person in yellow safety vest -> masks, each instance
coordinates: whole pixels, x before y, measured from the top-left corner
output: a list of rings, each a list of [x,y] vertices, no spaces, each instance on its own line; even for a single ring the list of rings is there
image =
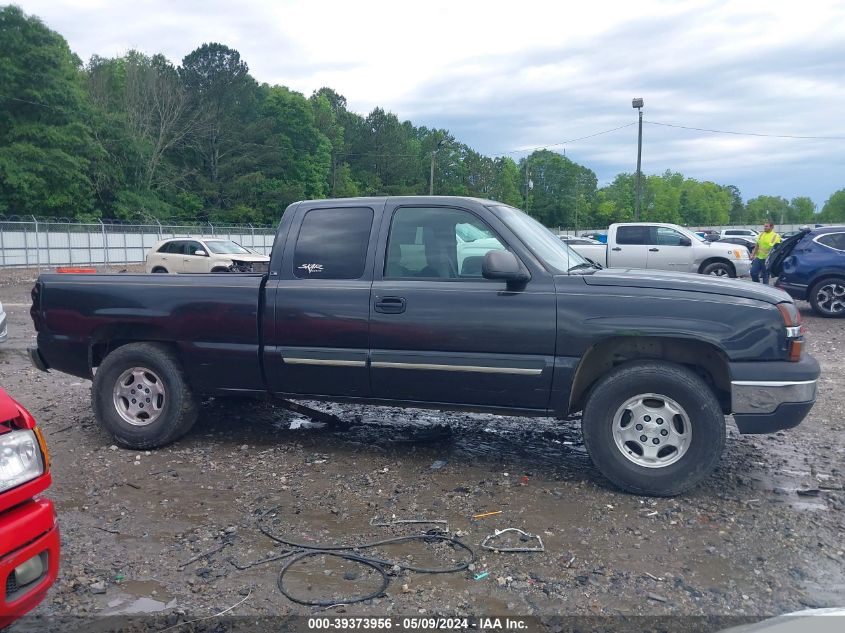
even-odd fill
[[[752,264],[750,273],[753,282],[757,282],[761,281],[768,286],[770,274],[766,267],[765,261],[773,247],[782,241],[780,235],[773,230],[774,226],[772,222],[765,222],[763,233],[758,235],[755,246],[751,254]]]

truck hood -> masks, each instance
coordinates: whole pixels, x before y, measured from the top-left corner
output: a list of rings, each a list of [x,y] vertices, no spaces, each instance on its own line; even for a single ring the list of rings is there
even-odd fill
[[[687,291],[753,299],[772,304],[792,301],[788,294],[778,289],[747,281],[711,277],[699,274],[664,271],[635,269],[610,268],[597,271],[593,274],[583,276],[586,284],[598,286],[615,286]]]

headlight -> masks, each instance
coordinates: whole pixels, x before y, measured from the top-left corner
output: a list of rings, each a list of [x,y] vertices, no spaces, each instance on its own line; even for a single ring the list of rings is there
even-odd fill
[[[13,430],[0,435],[0,493],[38,477],[45,472],[44,465],[38,440],[34,430]]]

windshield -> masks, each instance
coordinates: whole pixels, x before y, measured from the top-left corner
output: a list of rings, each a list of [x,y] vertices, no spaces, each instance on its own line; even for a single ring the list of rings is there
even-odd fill
[[[593,265],[563,242],[545,226],[518,209],[503,205],[497,205],[491,208],[498,212],[503,222],[516,234],[520,237],[528,248],[554,272],[563,273],[578,269],[593,268]]]
[[[205,244],[212,253],[217,254],[251,254],[251,252],[235,242],[227,240],[216,240],[214,241],[206,241]]]

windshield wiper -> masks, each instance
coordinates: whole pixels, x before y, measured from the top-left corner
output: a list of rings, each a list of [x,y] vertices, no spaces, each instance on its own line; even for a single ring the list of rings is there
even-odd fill
[[[584,268],[591,269],[596,269],[595,265],[590,263],[584,262],[585,263],[580,263],[570,268],[569,268],[567,272],[570,272]]]

